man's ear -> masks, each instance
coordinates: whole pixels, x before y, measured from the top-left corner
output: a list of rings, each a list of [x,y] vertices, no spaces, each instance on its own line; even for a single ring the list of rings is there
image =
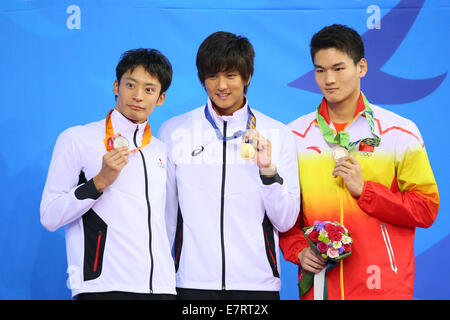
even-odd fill
[[[166,92],[162,92],[164,93],[161,93],[157,101],[156,106],[162,106],[165,100],[166,96]]]
[[[118,96],[119,90],[119,84],[117,80],[116,79],[113,85],[113,93],[117,96]]]
[[[248,81],[247,79],[247,81],[245,85],[246,86],[248,87],[250,83],[250,81],[252,77],[250,74]]]
[[[360,70],[359,71],[360,78],[363,78],[366,74],[368,70],[367,60],[364,58],[363,58],[358,62]]]

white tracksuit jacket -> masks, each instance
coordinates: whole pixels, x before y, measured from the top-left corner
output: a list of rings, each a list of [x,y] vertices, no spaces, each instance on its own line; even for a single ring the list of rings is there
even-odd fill
[[[41,203],[41,223],[51,232],[65,225],[69,280],[73,296],[85,292],[123,291],[141,293],[156,293],[175,294],[175,272],[164,220],[166,169],[166,150],[164,144],[153,136],[150,144],[130,156],[128,164],[124,167],[116,181],[101,193],[96,190],[92,178],[99,173],[102,165],[102,158],[106,151],[104,143],[105,135],[105,119],[82,126],[78,126],[67,129],[58,137],[53,153]],[[120,133],[127,138],[130,144],[130,149],[141,145],[145,124],[135,124],[128,120],[119,111],[114,110],[110,116],[115,133]]]
[[[287,126],[252,109],[256,119],[256,129],[272,143],[272,160],[279,174],[263,183],[256,162],[239,158],[238,150],[242,142],[242,137],[224,142],[218,138],[211,124],[206,120],[203,106],[192,111],[173,118],[164,123],[160,129],[159,136],[166,144],[168,152],[166,222],[170,241],[174,242],[174,255],[177,274],[177,287],[214,290],[278,291],[280,287],[280,273],[278,233],[289,230],[294,224],[298,215],[300,204],[300,192],[298,180],[298,167],[293,134]],[[230,116],[219,117],[212,108],[209,99],[207,107],[223,136],[232,136],[234,132],[245,130],[248,117],[247,104]]]

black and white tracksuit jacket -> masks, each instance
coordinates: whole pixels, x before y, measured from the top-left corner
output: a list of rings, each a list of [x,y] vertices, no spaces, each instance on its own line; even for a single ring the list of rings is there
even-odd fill
[[[280,290],[280,259],[277,233],[289,230],[295,223],[300,208],[300,190],[298,180],[298,164],[293,134],[285,125],[253,109],[256,120],[256,129],[272,143],[272,161],[277,168],[278,174],[272,179],[262,178],[254,161],[240,158],[238,150],[242,142],[242,137],[225,141],[219,138],[205,116],[204,105],[189,112],[166,121],[160,129],[159,136],[166,144],[168,152],[166,220],[169,238],[174,243],[173,252],[177,273],[177,287],[199,289],[222,290],[275,291]],[[247,104],[230,116],[217,116],[208,99],[207,107],[223,136],[228,137],[241,130],[245,130],[248,117]]]
[[[167,236],[164,215],[166,192],[166,150],[164,144],[153,136],[150,144],[130,156],[128,164],[124,167],[116,181],[101,193],[96,190],[92,178],[100,172],[102,164],[102,158],[106,151],[104,143],[105,135],[105,119],[82,126],[73,127],[66,130],[58,137],[53,153],[40,207],[41,223],[51,232],[65,225],[69,280],[73,296],[86,292],[122,291],[140,293],[175,294],[175,271],[169,243]],[[145,124],[134,124],[115,109],[110,116],[115,133],[120,133],[128,139],[131,149],[141,145]]]

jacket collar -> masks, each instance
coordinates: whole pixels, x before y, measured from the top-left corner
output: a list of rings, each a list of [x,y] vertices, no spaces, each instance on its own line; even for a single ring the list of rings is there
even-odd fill
[[[113,128],[115,134],[120,133],[120,134],[129,138],[133,138],[135,132],[137,128],[140,137],[144,132],[147,122],[137,124],[129,120],[116,109],[115,108],[111,115],[111,120]]]
[[[321,102],[319,112],[320,116],[321,114],[327,122],[327,124],[330,124],[330,119],[328,111],[327,102],[325,98],[326,97],[324,97]],[[354,116],[352,120],[347,123],[349,124],[352,122],[365,110],[365,106],[363,97],[361,93],[360,94],[356,111]]]
[[[352,141],[354,141],[366,138],[373,137],[369,126],[367,123],[366,117],[364,113],[365,107],[363,96],[361,93],[358,101],[358,105],[354,116],[352,120],[346,124],[345,130],[351,134],[350,139]],[[324,118],[328,124],[335,134],[337,133],[333,123],[330,126],[330,122],[327,105],[325,98],[323,98],[320,107],[319,112]],[[316,118],[314,121],[315,125],[318,125]],[[376,130],[379,135],[379,129],[377,126]]]
[[[243,123],[244,129],[248,119],[248,99],[244,96],[245,101],[244,106],[237,110],[230,116],[222,116],[218,115],[212,106],[212,102],[210,98],[208,98],[207,107],[209,112],[212,116],[213,120],[218,127],[222,127],[225,120],[228,127],[242,127]]]

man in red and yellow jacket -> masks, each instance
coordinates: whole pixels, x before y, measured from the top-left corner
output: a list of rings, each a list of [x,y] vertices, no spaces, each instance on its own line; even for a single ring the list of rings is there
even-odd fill
[[[370,104],[361,91],[360,80],[368,72],[362,39],[356,31],[341,25],[332,25],[324,28],[314,35],[311,41],[311,55],[315,69],[315,79],[324,97],[316,111],[301,117],[289,125],[295,134],[299,165],[299,177],[302,194],[301,215],[293,228],[280,236],[280,243],[285,259],[299,265],[299,280],[306,271],[319,272],[325,267],[325,260],[313,251],[301,231],[301,227],[312,226],[315,220],[336,221],[346,226],[353,239],[352,254],[327,273],[328,299],[412,299],[414,282],[414,236],[416,227],[426,228],[432,225],[437,215],[439,204],[438,191],[419,130],[413,122],[380,107]],[[313,288],[301,298],[310,299],[314,296]]]

